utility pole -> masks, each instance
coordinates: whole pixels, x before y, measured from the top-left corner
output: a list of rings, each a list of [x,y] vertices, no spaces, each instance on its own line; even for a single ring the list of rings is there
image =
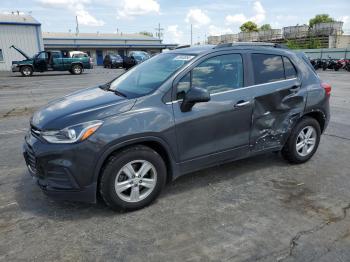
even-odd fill
[[[192,23],[190,28],[191,36],[191,41],[190,42],[192,47],[193,43],[193,36]]]
[[[79,29],[78,16],[76,16],[76,35],[79,35]]]
[[[158,26],[159,27],[154,29],[158,32],[156,33],[159,39],[161,39],[162,33],[161,33],[164,29],[163,27],[162,29],[159,22]]]

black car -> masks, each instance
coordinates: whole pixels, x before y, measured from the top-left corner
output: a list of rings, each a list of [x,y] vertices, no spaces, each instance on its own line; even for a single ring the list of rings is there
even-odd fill
[[[79,91],[54,101],[33,114],[30,124],[30,130],[25,138],[24,155],[30,174],[35,177],[42,190],[49,195],[65,199],[96,202],[98,193],[111,208],[132,210],[146,206],[156,199],[166,183],[190,172],[263,153],[280,151],[282,156],[291,163],[299,164],[308,161],[317,150],[321,137],[327,126],[330,118],[329,105],[331,86],[321,81],[306,56],[280,47],[274,44],[247,44],[239,43],[230,45],[206,46],[178,49],[155,56],[134,67],[109,83]]]
[[[132,67],[145,61],[150,58],[150,56],[147,52],[141,51],[132,51],[128,54],[129,55],[124,57],[124,63],[123,67],[126,69],[130,69]]]
[[[122,68],[123,66],[123,59],[120,55],[116,54],[109,54],[105,56],[103,62],[104,68]]]

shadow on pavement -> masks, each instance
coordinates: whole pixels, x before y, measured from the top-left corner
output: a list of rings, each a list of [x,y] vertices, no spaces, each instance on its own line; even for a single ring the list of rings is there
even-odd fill
[[[79,220],[99,216],[103,217],[121,215],[126,213],[122,211],[116,212],[111,210],[99,199],[97,204],[91,204],[76,202],[54,200],[45,195],[26,172],[22,177],[18,185],[15,189],[15,198],[19,207],[23,211],[29,212],[37,216],[41,216],[60,221],[63,220]],[[206,169],[193,173],[188,174],[181,177],[166,186],[160,198],[172,195],[177,195],[196,188],[206,187],[209,183],[213,185],[220,182],[225,181],[229,182],[239,176],[242,176],[254,171],[274,167],[284,166],[289,165],[276,154],[270,153],[253,157]],[[149,207],[150,208],[156,208],[157,202]]]

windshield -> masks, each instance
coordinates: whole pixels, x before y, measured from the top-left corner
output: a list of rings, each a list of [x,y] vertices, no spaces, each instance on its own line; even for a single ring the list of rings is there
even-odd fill
[[[142,96],[150,93],[157,89],[162,83],[180,68],[190,61],[195,56],[191,55],[171,54],[166,53],[155,56],[136,66],[131,69],[112,82],[109,89],[113,91],[117,91],[125,95],[129,98],[133,98]]]

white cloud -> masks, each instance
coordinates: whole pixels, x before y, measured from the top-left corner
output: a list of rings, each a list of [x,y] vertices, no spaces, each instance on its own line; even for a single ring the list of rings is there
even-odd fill
[[[201,9],[190,9],[188,13],[187,14],[185,21],[190,24],[193,24],[194,26],[194,27],[198,28],[209,24],[211,20]]]
[[[230,15],[226,16],[226,18],[225,19],[227,24],[238,24],[240,25],[249,20],[248,19],[244,14],[237,14],[235,15]]]
[[[93,26],[102,26],[106,23],[103,22],[105,21],[99,20],[94,17],[88,12],[85,10],[77,10],[76,13],[77,17],[78,15],[78,20],[79,24]]]
[[[253,8],[254,14],[252,17],[248,17],[242,13],[233,15],[227,15],[225,19],[227,24],[233,24],[240,25],[247,21],[252,21],[258,24],[262,23],[266,18],[266,12],[260,1],[255,1],[253,5]]]
[[[37,1],[46,7],[49,6],[57,8],[61,8],[66,9],[75,14],[78,18],[78,20],[79,24],[89,26],[102,26],[105,24],[103,20],[99,20],[97,19],[89,13],[86,9],[86,5],[91,3],[91,1],[89,0],[39,0]]]
[[[132,18],[135,16],[146,15],[144,14],[154,13],[159,14],[160,12],[160,7],[159,3],[155,0],[123,0],[120,6],[121,7],[118,11],[118,18]]]
[[[218,35],[229,34],[233,33],[232,29],[228,28],[224,28],[213,25],[210,25],[209,28],[208,33],[213,36]]]
[[[184,40],[184,35],[183,31],[179,30],[179,26],[177,25],[171,25],[167,27],[165,36],[167,41],[171,43],[174,43],[183,44]]]
[[[350,17],[348,16],[344,16],[340,17],[336,20],[342,21],[344,23],[343,27],[347,29],[348,29],[348,26],[350,26],[349,24],[350,22]]]
[[[261,3],[262,2],[257,1],[253,3],[253,8],[255,12],[255,16],[252,17],[251,20],[259,24],[263,22],[265,20],[266,16],[266,12]]]

